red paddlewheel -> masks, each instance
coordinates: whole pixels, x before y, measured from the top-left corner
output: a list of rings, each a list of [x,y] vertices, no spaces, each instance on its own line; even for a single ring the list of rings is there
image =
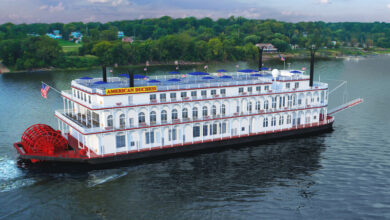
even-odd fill
[[[29,153],[34,153],[48,155],[52,155],[68,150],[68,143],[66,139],[62,136],[60,131],[56,131],[51,127],[47,125],[41,124],[37,124],[29,127],[23,134],[21,139],[21,143],[25,149]]]

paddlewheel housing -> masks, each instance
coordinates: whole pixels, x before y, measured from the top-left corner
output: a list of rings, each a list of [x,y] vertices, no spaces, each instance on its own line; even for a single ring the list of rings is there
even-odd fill
[[[55,130],[51,127],[47,125],[43,124],[36,124],[29,127],[23,134],[21,139],[21,143],[26,152],[29,153],[47,155],[54,155],[68,150],[68,143],[66,139],[62,136],[60,131]]]

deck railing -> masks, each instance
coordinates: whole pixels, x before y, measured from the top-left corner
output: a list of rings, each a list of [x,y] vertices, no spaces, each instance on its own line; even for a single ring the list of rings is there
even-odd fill
[[[193,123],[206,121],[211,120],[221,120],[233,117],[255,116],[256,115],[277,113],[281,113],[285,111],[303,110],[308,109],[303,105],[299,106],[294,106],[286,110],[284,108],[254,110],[250,112],[242,112],[238,113],[236,112],[232,112],[229,114],[220,115],[220,114],[214,116],[212,115],[205,116],[199,117],[194,118],[190,117],[183,119],[168,120],[164,121],[159,120],[153,123],[147,122],[136,124],[132,124],[118,125],[102,127],[98,126],[97,122],[93,122],[91,127],[91,123],[86,120],[85,115],[72,113],[70,115],[67,111],[61,110],[57,110],[55,115],[63,120],[73,122],[76,129],[83,133],[93,133],[102,132],[117,131],[138,128],[146,128],[164,125],[171,125],[185,123]],[[312,108],[327,107],[321,104],[314,105],[310,105],[310,109]],[[325,119],[328,120],[333,120],[331,119]]]

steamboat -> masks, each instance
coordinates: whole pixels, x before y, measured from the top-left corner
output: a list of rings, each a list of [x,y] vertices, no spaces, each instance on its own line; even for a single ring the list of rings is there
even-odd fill
[[[58,120],[58,130],[43,124],[33,125],[26,130],[19,141],[14,146],[22,160],[37,162],[55,162],[97,164],[109,163],[218,148],[222,149],[254,142],[262,142],[267,140],[313,134],[331,130],[334,120],[333,114],[362,102],[362,99],[356,99],[328,112],[328,103],[329,89],[326,83],[313,81],[314,67],[314,54],[312,50],[310,75],[306,75],[304,71],[268,69],[263,67],[260,53],[259,66],[257,70],[239,70],[232,73],[220,70],[215,73],[195,72],[184,74],[173,72],[168,76],[158,76],[151,78],[145,76],[130,74],[123,74],[119,77],[107,77],[106,68],[102,70],[102,78],[93,78],[85,77],[71,81],[71,90],[61,92],[63,103],[63,109],[55,111],[55,116]]]

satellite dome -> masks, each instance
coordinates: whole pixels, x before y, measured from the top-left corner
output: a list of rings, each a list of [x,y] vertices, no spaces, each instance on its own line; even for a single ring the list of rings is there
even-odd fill
[[[272,71],[272,75],[275,79],[279,74],[279,70],[277,69],[273,69]]]

